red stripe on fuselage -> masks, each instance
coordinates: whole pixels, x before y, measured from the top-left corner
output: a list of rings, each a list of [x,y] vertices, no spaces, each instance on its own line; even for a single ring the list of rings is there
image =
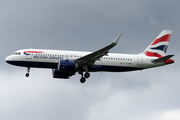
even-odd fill
[[[43,53],[45,52],[35,51],[25,51],[25,53]]]

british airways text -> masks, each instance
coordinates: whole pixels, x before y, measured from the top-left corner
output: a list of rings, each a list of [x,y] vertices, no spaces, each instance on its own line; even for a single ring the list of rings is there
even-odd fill
[[[53,56],[43,56],[33,55],[33,58],[36,59],[65,59],[63,57]]]

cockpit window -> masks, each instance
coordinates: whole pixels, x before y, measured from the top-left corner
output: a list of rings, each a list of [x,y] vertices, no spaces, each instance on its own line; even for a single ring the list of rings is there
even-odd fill
[[[20,52],[16,52],[13,54],[17,55],[20,55]]]

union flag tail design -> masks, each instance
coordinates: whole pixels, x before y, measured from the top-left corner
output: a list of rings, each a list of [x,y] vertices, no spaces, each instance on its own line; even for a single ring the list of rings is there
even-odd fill
[[[163,30],[155,39],[144,51],[143,54],[150,57],[156,57],[160,58],[164,56],[165,56],[168,46],[172,31],[170,30]]]

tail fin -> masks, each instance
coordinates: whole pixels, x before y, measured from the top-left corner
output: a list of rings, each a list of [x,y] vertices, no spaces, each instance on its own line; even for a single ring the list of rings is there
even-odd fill
[[[156,57],[160,58],[164,56],[165,56],[166,52],[168,46],[172,31],[170,30],[163,30],[155,39],[144,51],[143,54],[150,57]]]

